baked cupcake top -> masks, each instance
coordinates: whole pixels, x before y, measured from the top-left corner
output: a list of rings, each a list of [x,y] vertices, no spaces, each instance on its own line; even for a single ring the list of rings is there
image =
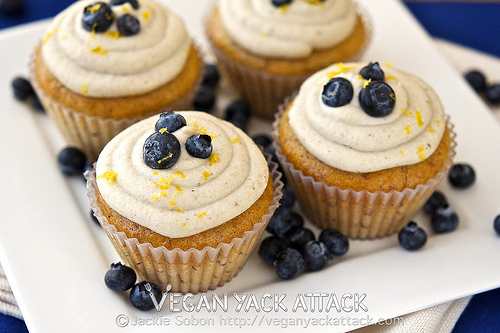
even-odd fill
[[[313,155],[325,164],[349,172],[372,172],[422,162],[432,154],[440,143],[446,125],[446,120],[442,105],[437,95],[425,82],[413,75],[393,68],[389,64],[383,65],[376,63],[337,63],[314,74],[304,82],[289,109],[289,123],[300,143]]]
[[[294,59],[308,57],[315,49],[325,49],[333,47],[341,42],[351,35],[355,28],[357,19],[356,8],[352,0],[220,0],[219,5],[220,16],[226,31],[233,40],[243,48],[252,53],[266,57]]]
[[[41,50],[44,63],[57,80],[70,90],[83,96],[100,97],[118,97],[146,93],[174,79],[180,72],[186,62],[192,43],[180,18],[166,8],[151,0],[132,0],[88,1],[78,1],[56,16],[50,25],[43,40]]]
[[[96,166],[96,175],[98,188],[103,198],[109,206],[123,216],[162,235],[172,238],[187,237],[215,227],[239,215],[250,207],[263,193],[268,183],[269,173],[267,163],[259,149],[251,139],[242,131],[229,123],[202,112],[184,111],[175,113],[170,112],[159,117],[153,116],[131,126],[119,134],[107,144],[99,156]]]

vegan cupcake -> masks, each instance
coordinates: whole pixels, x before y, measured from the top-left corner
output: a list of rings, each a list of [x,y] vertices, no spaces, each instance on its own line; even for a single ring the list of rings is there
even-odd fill
[[[316,73],[306,80],[293,100],[284,106],[274,124],[274,143],[279,160],[289,181],[296,193],[302,208],[314,223],[323,228],[333,228],[353,238],[373,238],[386,236],[395,233],[403,227],[423,205],[449,170],[454,156],[455,136],[445,114],[439,98],[429,85],[414,75],[376,63],[338,63]]]
[[[124,128],[141,119],[168,109],[188,109],[201,80],[203,68],[200,54],[187,33],[182,20],[171,11],[152,0],[111,0],[107,1],[77,1],[54,18],[43,39],[33,55],[31,80],[45,109],[55,122],[69,144],[82,148],[94,159],[109,140]]]
[[[208,19],[206,25],[206,32],[221,69],[226,73],[232,83],[251,106],[254,115],[272,118],[285,97],[297,90],[302,82],[313,73],[335,62],[356,60],[364,50],[370,38],[370,29],[365,16],[352,0],[257,0],[253,1],[241,0],[219,0]]]
[[[215,288],[229,281],[241,269],[280,202],[282,185],[276,163],[270,162],[271,173],[267,162],[260,150],[246,134],[231,124],[205,113],[192,111],[170,112],[141,121],[124,130],[109,142],[102,151],[96,163],[95,171],[87,175],[91,206],[115,248],[125,262],[136,271],[140,279],[156,282],[163,290],[169,283],[174,291],[195,293]]]

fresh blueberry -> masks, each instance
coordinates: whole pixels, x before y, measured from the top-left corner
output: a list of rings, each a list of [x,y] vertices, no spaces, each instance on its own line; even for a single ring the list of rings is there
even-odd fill
[[[93,222],[97,224],[99,226],[101,226],[99,221],[95,215],[94,214],[93,210],[91,208],[90,210],[90,214],[89,214]]]
[[[193,108],[198,111],[206,111],[204,112],[211,110],[215,104],[216,99],[215,95],[213,91],[210,87],[202,85],[198,88],[193,103]]]
[[[139,4],[137,0],[111,0],[110,3],[110,5],[115,6],[121,5],[125,3],[130,3],[131,5],[134,9],[138,9],[139,8]]]
[[[119,291],[124,291],[128,290],[133,287],[136,281],[137,277],[135,272],[133,269],[118,262],[111,264],[110,268],[105,275],[105,283],[108,288],[112,290]]]
[[[432,194],[424,205],[423,207],[424,211],[428,214],[432,214],[437,208],[443,208],[448,206],[448,203],[444,195],[440,191],[436,191],[432,193]]]
[[[129,36],[136,35],[140,30],[140,23],[138,19],[132,15],[128,14],[124,14],[117,19],[116,23],[117,25],[117,29],[120,34],[124,36]]]
[[[323,229],[318,238],[320,242],[324,243],[329,253],[336,256],[344,255],[348,251],[349,247],[349,241],[347,237],[341,233],[331,228]]]
[[[331,107],[340,107],[350,103],[353,97],[353,87],[350,81],[344,78],[339,77],[333,78],[328,81],[323,88],[322,95],[321,97],[324,104]]]
[[[67,147],[63,149],[58,153],[57,159],[61,172],[67,175],[75,175],[79,174],[81,175],[86,164],[87,159],[85,153],[81,150],[77,148],[73,147]]]
[[[394,107],[396,99],[395,93],[391,87],[385,82],[375,81],[376,82],[371,82],[364,88],[360,90],[359,97],[359,102],[364,112],[373,117],[384,117],[390,114]]]
[[[327,248],[324,243],[315,240],[311,240],[304,244],[301,251],[305,264],[306,268],[310,271],[318,271],[324,268],[327,264],[329,259],[328,252]]]
[[[211,88],[215,88],[218,84],[220,79],[220,75],[216,65],[212,64],[206,64],[205,69],[205,70],[202,81],[202,85],[207,86]]]
[[[32,102],[32,105],[35,110],[43,113],[45,110],[39,98],[36,94],[34,94]]]
[[[385,77],[385,75],[378,62],[370,62],[367,66],[363,67],[360,71],[360,75],[366,80],[377,81],[384,81]]]
[[[290,187],[286,186],[288,187],[283,187],[282,190],[283,195],[280,202],[282,206],[286,207],[287,208],[292,208],[295,202],[295,195],[293,191]]]
[[[185,147],[188,153],[192,156],[198,158],[204,159],[209,158],[212,152],[213,147],[211,141],[212,141],[210,136],[205,134],[198,134],[190,137],[186,140]]]
[[[493,105],[499,105],[500,103],[500,84],[492,84],[486,89],[485,94],[485,99],[490,103]]]
[[[155,307],[150,295],[152,293],[158,304],[162,297],[162,292],[159,286],[154,283],[145,281],[141,281],[133,286],[130,292],[130,300],[133,306],[138,309],[143,311],[147,311],[152,309]]]
[[[271,0],[272,4],[276,7],[279,7],[283,5],[288,4],[292,2],[292,0]]]
[[[499,215],[495,217],[494,221],[493,225],[494,223],[494,229],[497,233],[498,234],[500,235],[500,215]]]
[[[159,119],[155,125],[155,131],[158,132],[162,129],[166,129],[167,132],[172,133],[185,126],[186,126],[186,122],[185,118],[181,115],[172,111],[167,111],[169,112],[160,114]]]
[[[105,32],[112,24],[114,19],[114,15],[112,10],[109,5],[103,2],[95,2],[85,7],[82,16],[82,27],[87,31],[101,32]]]
[[[181,148],[179,141],[173,134],[165,132],[163,133],[156,132],[147,138],[143,147],[143,158],[147,166],[154,169],[166,169],[171,167],[179,159]]]
[[[276,274],[282,279],[288,280],[296,277],[303,271],[304,267],[304,262],[303,257],[301,253],[295,249],[288,248],[280,252],[279,252],[274,263]]]
[[[273,266],[275,260],[279,252],[283,251],[288,247],[286,240],[278,236],[273,236],[268,237],[263,240],[260,246],[258,253],[259,257],[268,265]]]
[[[472,87],[476,92],[484,92],[486,89],[486,80],[484,74],[478,70],[472,70],[463,75],[466,80]]]
[[[245,131],[248,121],[250,117],[250,109],[249,105],[245,102],[241,100],[235,100],[226,107],[225,112],[224,119],[228,121],[237,127]]]
[[[266,230],[272,234],[279,236],[283,235],[294,228],[302,227],[304,222],[302,217],[298,214],[285,207],[281,206],[276,209],[276,210],[268,224]]]
[[[467,188],[473,184],[475,180],[475,172],[471,165],[464,163],[458,163],[453,165],[449,172],[448,177],[450,183],[453,187],[462,189]]]
[[[444,233],[452,231],[456,229],[459,223],[459,219],[455,212],[449,206],[442,208],[437,208],[433,213],[431,217],[431,225],[433,229],[436,233]]]
[[[7,15],[15,15],[21,13],[24,9],[24,0],[0,0],[0,12]]]
[[[294,248],[300,251],[305,244],[310,241],[314,241],[315,240],[315,236],[312,230],[306,228],[300,227],[294,227],[288,232],[283,236],[289,241],[289,243],[291,248]]]
[[[262,146],[264,148],[271,144],[272,142],[272,140],[268,135],[264,134],[260,134],[252,137],[252,139],[258,146]]]
[[[20,101],[24,101],[31,96],[34,95],[34,91],[30,82],[26,79],[22,77],[18,77],[14,78],[11,84],[15,98]]]
[[[400,245],[407,250],[411,250],[410,251],[419,249],[424,246],[427,240],[427,236],[426,232],[415,223],[416,222],[410,221],[404,228],[399,231],[398,236],[398,240]]]

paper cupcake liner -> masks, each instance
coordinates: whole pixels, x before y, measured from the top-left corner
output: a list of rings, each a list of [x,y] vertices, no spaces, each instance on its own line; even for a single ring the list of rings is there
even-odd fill
[[[433,178],[413,189],[409,188],[399,191],[384,192],[356,191],[352,189],[342,189],[337,186],[329,186],[323,182],[315,181],[313,177],[304,175],[302,171],[295,168],[293,164],[289,162],[283,153],[279,141],[279,129],[281,118],[288,104],[287,102],[281,106],[273,124],[273,144],[278,158],[288,182],[296,195],[302,209],[312,222],[321,228],[332,228],[351,238],[362,239],[380,238],[396,233],[407,224],[424,204],[440,183],[446,176],[453,163],[456,145],[454,127],[447,119],[451,142],[448,157],[442,170]]]
[[[135,238],[128,238],[124,232],[118,232],[114,226],[110,224],[102,213],[97,203],[96,192],[97,186],[95,176],[95,170],[86,172],[88,194],[91,208],[111,242],[125,264],[133,268],[140,279],[158,284],[163,291],[170,284],[172,292],[191,293],[203,292],[221,286],[232,279],[240,271],[256,245],[277,207],[282,196],[282,188],[281,173],[277,171],[279,165],[271,161],[271,156],[267,155],[267,159],[273,181],[274,192],[271,204],[259,222],[254,225],[252,230],[246,231],[241,238],[234,238],[230,244],[222,243],[216,248],[207,246],[203,250],[191,249],[184,251],[178,248],[170,250],[163,246],[154,248],[150,243],[141,243]]]
[[[30,73],[30,80],[35,91],[46,112],[56,125],[67,142],[71,146],[77,147],[85,151],[90,161],[95,161],[103,148],[113,137],[124,129],[135,123],[152,115],[170,110],[186,110],[192,108],[192,102],[203,77],[204,65],[198,48],[195,48],[200,55],[200,70],[194,84],[188,92],[175,101],[168,105],[160,107],[156,111],[152,112],[132,118],[115,119],[109,118],[103,118],[96,116],[89,116],[85,114],[64,106],[48,96],[38,84],[35,78],[33,69],[36,52],[32,53],[29,65]]]
[[[217,64],[222,73],[229,79],[233,86],[240,94],[243,99],[250,105],[252,115],[269,119],[273,119],[274,114],[278,112],[278,108],[285,98],[300,88],[300,85],[312,74],[321,68],[316,69],[306,74],[297,74],[283,75],[265,72],[250,67],[229,56],[213,42],[210,42],[211,46],[213,52],[217,60]],[[357,11],[360,15],[365,29],[366,38],[364,44],[357,52],[350,57],[336,61],[349,62],[359,60],[361,56],[365,51],[371,39],[372,33],[372,28],[371,21],[365,9],[356,2]],[[208,26],[208,17],[205,23]],[[210,34],[207,35],[210,41]]]

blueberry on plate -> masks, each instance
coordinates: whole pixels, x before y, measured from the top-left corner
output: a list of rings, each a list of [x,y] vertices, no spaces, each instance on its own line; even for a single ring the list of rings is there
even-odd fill
[[[212,64],[206,64],[205,66],[205,70],[202,81],[202,85],[207,86],[211,88],[215,88],[218,84],[220,79],[220,75],[216,65]]]
[[[486,89],[486,80],[484,75],[481,71],[477,70],[472,70],[467,72],[464,76],[466,80],[472,87],[476,92],[484,92]]]
[[[237,127],[245,131],[248,121],[250,117],[250,108],[248,104],[242,100],[235,100],[228,105],[225,110],[224,119],[228,121]]]
[[[279,252],[285,250],[288,246],[287,241],[281,237],[272,235],[264,239],[261,244],[258,253],[259,257],[268,265],[273,266],[275,260]]]
[[[328,251],[324,243],[312,240],[303,245],[301,252],[305,263],[306,268],[310,271],[318,271],[322,269],[327,265],[329,258]]]
[[[81,150],[75,147],[66,147],[59,152],[57,158],[58,164],[61,172],[67,175],[71,175],[82,174],[83,171],[86,164],[87,159],[85,153]]]
[[[399,231],[398,236],[398,241],[401,246],[407,250],[413,251],[419,249],[424,246],[427,240],[427,235],[425,231],[421,228],[413,221],[410,221],[404,228]]]
[[[216,101],[215,95],[213,91],[210,87],[202,85],[198,88],[193,103],[193,108],[198,111],[206,111],[204,112],[211,110],[215,104],[215,99]]]
[[[140,30],[140,23],[138,19],[134,16],[129,14],[125,14],[121,16],[116,20],[117,28],[117,29],[120,34],[121,35],[125,36],[129,36],[136,35]]]
[[[0,12],[7,15],[15,15],[21,13],[21,12],[24,8],[24,0],[0,0]]]
[[[393,90],[387,83],[378,81],[370,82],[366,87],[362,88],[359,94],[359,102],[361,106],[362,110],[370,116],[375,117],[384,117],[389,115],[392,111],[394,107],[396,100],[395,92]]]
[[[493,227],[494,225],[494,229],[500,236],[500,215],[497,215],[494,220]]]
[[[11,85],[12,87],[14,96],[17,100],[21,101],[25,101],[29,97],[34,95],[34,91],[30,82],[26,79],[22,77],[15,77],[12,81]]]
[[[302,254],[298,250],[290,248],[288,248],[280,252],[279,252],[274,263],[276,274],[282,279],[288,280],[292,279],[296,277],[303,271],[304,267],[304,262]]]
[[[289,246],[296,249],[300,251],[304,245],[310,241],[315,241],[315,236],[311,229],[300,227],[294,227],[288,232],[283,236],[289,241]]]
[[[378,81],[384,81],[385,77],[385,74],[381,68],[378,62],[370,62],[369,64],[361,69],[359,73],[365,80]]]
[[[105,277],[105,283],[108,288],[112,290],[119,291],[124,291],[128,290],[133,287],[136,281],[137,277],[135,272],[133,269],[118,262],[111,264],[110,269],[106,272]]]
[[[279,7],[283,5],[288,4],[292,2],[292,0],[271,0],[271,2],[275,7]]]
[[[93,32],[105,32],[110,27],[114,20],[114,14],[112,10],[109,5],[103,2],[95,2],[85,7],[82,16],[82,26],[86,31]]]
[[[271,144],[272,143],[272,139],[266,134],[260,134],[252,137],[252,139],[258,146],[262,146],[264,148]]]
[[[347,237],[341,233],[336,230],[329,228],[325,228],[327,229],[323,229],[318,238],[320,242],[324,243],[328,251],[331,255],[336,256],[344,255],[348,251],[349,247],[349,241]]]
[[[470,187],[474,182],[476,177],[475,172],[472,166],[468,164],[464,163],[458,163],[453,165],[449,172],[448,179],[451,185],[456,188],[463,189]]]
[[[490,104],[495,105],[499,105],[500,103],[500,84],[493,84],[487,88],[485,92],[485,98]]]
[[[166,129],[167,132],[172,133],[183,127],[187,125],[185,118],[181,115],[172,111],[168,111],[167,113],[163,113],[159,115],[159,120],[155,124],[155,131],[158,132],[163,129]]]
[[[266,230],[272,234],[279,236],[286,234],[289,231],[294,228],[298,228],[302,227],[304,222],[302,217],[298,214],[292,211],[288,208],[281,206],[276,209],[276,210],[268,224]]]
[[[130,292],[130,300],[133,306],[138,309],[143,311],[147,311],[152,309],[155,307],[150,295],[152,293],[158,304],[161,300],[162,296],[162,292],[159,286],[154,283],[145,281],[141,281],[133,286]]]
[[[435,209],[439,208],[443,208],[448,206],[448,203],[445,197],[442,192],[438,191],[434,191],[427,201],[426,202],[423,207],[423,210],[428,214],[432,214]]]
[[[456,229],[459,223],[459,219],[456,213],[449,206],[442,208],[438,208],[432,213],[431,220],[431,225],[433,229],[436,233],[443,233],[450,232]]]
[[[204,159],[209,158],[212,152],[213,147],[211,141],[212,141],[210,136],[205,134],[198,134],[190,137],[186,140],[185,147],[188,153],[192,156],[198,158]]]
[[[321,98],[323,103],[328,106],[333,107],[340,107],[346,105],[351,102],[354,93],[353,91],[353,87],[350,81],[344,78],[336,77],[331,79],[324,85]]]
[[[290,187],[286,186],[287,187],[283,187],[282,190],[283,195],[280,202],[282,206],[289,208],[292,208],[295,202],[295,195],[293,191]]]
[[[155,132],[146,139],[143,148],[143,158],[146,165],[154,169],[166,169],[174,165],[180,156],[181,148],[179,141],[173,134],[165,132],[163,133]]]
[[[126,3],[130,3],[131,5],[134,9],[138,9],[139,8],[139,4],[137,0],[111,0],[110,3],[110,5],[115,6],[122,5]]]

